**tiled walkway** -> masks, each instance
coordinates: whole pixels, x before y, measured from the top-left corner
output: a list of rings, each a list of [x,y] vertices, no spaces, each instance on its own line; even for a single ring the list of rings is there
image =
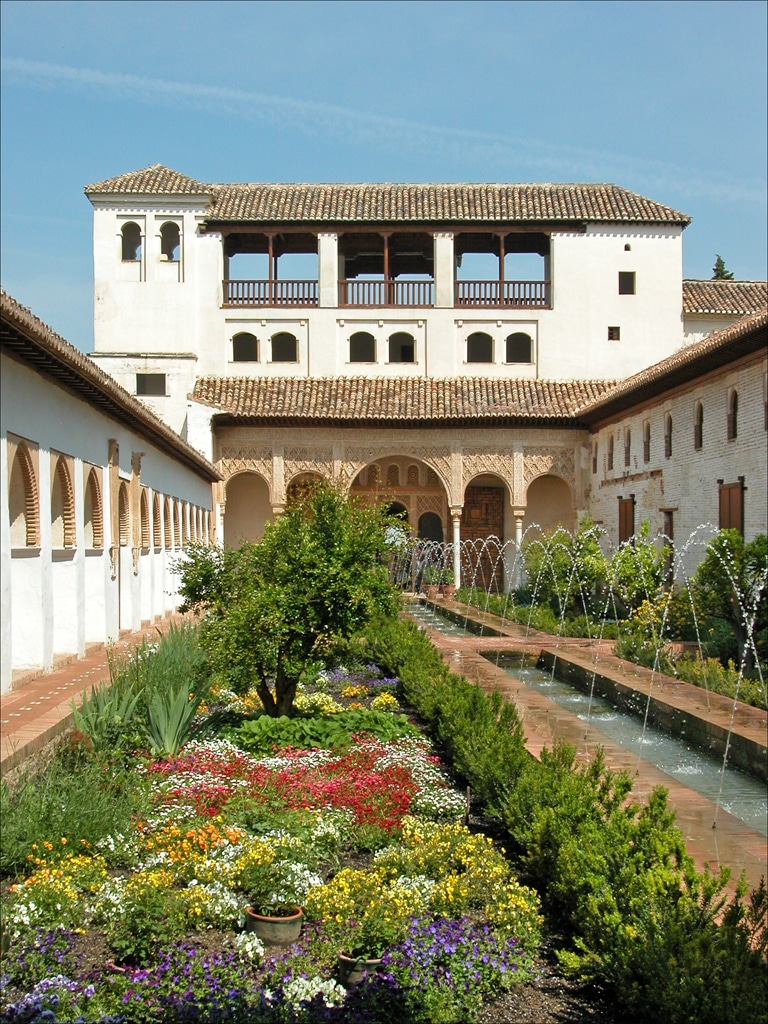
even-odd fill
[[[110,680],[107,648],[100,647],[85,656],[39,677],[0,697],[0,772],[4,773],[72,725],[72,700],[95,685]],[[134,634],[123,635],[111,650],[115,657],[121,657],[140,646],[143,641],[156,639],[159,632],[166,633],[172,623],[178,624],[188,620],[188,616],[174,614]]]

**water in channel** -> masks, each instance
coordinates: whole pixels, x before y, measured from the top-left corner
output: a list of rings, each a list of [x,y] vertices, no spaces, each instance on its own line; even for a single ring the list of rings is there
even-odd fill
[[[738,770],[727,767],[721,783],[722,761],[686,743],[684,739],[676,738],[646,724],[644,729],[642,719],[617,709],[601,697],[588,695],[555,677],[548,671],[523,664],[520,655],[486,654],[488,658],[506,670],[509,674],[545,696],[604,734],[607,738],[652,764],[682,784],[717,804],[756,831],[768,835],[768,805],[766,787],[759,781]],[[460,636],[472,635],[468,630],[451,622],[427,606],[415,605],[408,609],[415,618],[447,635]]]

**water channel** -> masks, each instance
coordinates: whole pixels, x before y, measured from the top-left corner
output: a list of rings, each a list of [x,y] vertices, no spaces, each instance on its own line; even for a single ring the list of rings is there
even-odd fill
[[[606,739],[618,744],[655,766],[675,780],[712,801],[756,831],[768,836],[768,806],[766,786],[738,770],[727,767],[722,775],[722,761],[684,742],[648,725],[644,727],[642,719],[617,709],[601,697],[588,695],[553,676],[549,672],[524,663],[520,655],[488,653],[484,655],[527,686],[534,689],[605,735]],[[417,620],[449,636],[472,636],[470,631],[446,619],[427,605],[410,605],[409,611]]]

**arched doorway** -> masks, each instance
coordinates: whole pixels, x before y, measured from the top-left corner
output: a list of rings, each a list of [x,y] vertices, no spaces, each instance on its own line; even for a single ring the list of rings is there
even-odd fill
[[[418,536],[422,539],[442,543],[445,539],[444,535],[443,524],[439,516],[433,512],[426,512],[420,516],[418,523]]]
[[[465,489],[461,521],[462,559],[462,580],[468,585],[474,584],[487,591],[502,592],[505,588],[504,541],[511,533],[509,526],[511,510],[508,488],[503,479],[493,474],[484,474],[474,478]]]
[[[575,514],[570,486],[561,477],[550,474],[535,478],[528,487],[525,520],[525,528],[536,524],[542,532],[547,532],[561,525],[571,532],[575,526]]]
[[[273,518],[268,485],[260,475],[249,472],[243,472],[232,477],[227,481],[225,490],[226,500],[224,515],[224,545],[231,547],[237,547],[244,541],[256,542],[261,538],[266,523]]]

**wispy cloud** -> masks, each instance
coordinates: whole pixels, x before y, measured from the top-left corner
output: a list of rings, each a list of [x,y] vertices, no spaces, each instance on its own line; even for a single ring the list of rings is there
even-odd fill
[[[682,197],[706,198],[712,201],[766,203],[764,185],[756,179],[736,179],[656,160],[584,147],[556,144],[504,134],[453,128],[382,115],[326,103],[228,88],[102,71],[8,57],[1,60],[4,80],[42,89],[62,89],[138,102],[154,107],[178,107],[249,121],[267,122],[314,137],[325,136],[353,144],[390,150],[394,145],[415,152],[440,153],[454,165],[485,178],[490,167],[505,178],[520,179],[522,170],[538,180],[608,180],[637,183],[638,187],[670,190]]]

